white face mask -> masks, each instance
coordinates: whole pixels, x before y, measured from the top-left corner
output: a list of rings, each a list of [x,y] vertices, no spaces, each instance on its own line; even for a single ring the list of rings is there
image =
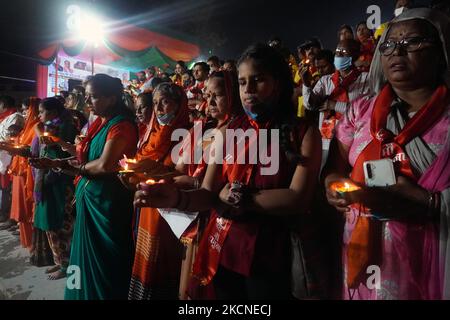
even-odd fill
[[[396,17],[400,15],[404,12],[405,7],[400,7],[396,9],[395,8],[394,14]]]

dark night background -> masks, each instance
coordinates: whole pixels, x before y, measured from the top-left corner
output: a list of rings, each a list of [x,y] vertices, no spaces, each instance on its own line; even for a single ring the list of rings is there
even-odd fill
[[[92,5],[101,15],[110,19],[128,19],[129,23],[150,26],[155,25],[187,36],[201,46],[203,56],[208,56],[210,51],[222,58],[236,58],[249,44],[259,41],[267,41],[269,37],[276,35],[282,38],[286,46],[294,52],[297,45],[309,37],[316,36],[320,38],[326,48],[335,48],[337,37],[337,29],[344,23],[354,26],[360,21],[367,19],[366,8],[374,3],[382,8],[382,22],[392,18],[395,0],[334,0],[289,1],[281,0],[268,1],[258,0],[98,0],[91,1],[71,0],[2,0],[0,8],[0,76],[5,76],[30,79],[34,80],[36,62],[25,57],[33,57],[37,50],[52,40],[61,38],[66,28],[66,9],[69,4]]]

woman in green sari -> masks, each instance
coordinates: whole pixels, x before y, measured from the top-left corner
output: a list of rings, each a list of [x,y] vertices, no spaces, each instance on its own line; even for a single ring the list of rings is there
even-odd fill
[[[45,271],[49,274],[49,280],[54,280],[59,279],[65,276],[70,254],[70,242],[72,237],[73,227],[73,217],[71,205],[74,193],[73,178],[66,175],[61,172],[37,166],[38,167],[35,171],[35,181],[34,192],[35,206],[34,227],[46,232],[49,244],[52,250],[55,266],[49,268]],[[53,159],[64,158],[70,156],[68,153],[63,151],[59,146],[52,143],[55,140],[62,140],[66,142],[73,142],[77,133],[70,115],[65,109],[63,104],[57,98],[47,98],[42,101],[39,106],[39,117],[40,123],[36,129],[40,137],[35,139],[37,143],[39,140],[39,146],[35,149],[38,156],[43,159]]]
[[[97,74],[88,81],[86,89],[87,102],[93,109],[98,118],[90,127],[86,137],[77,146],[77,163],[66,161],[53,161],[52,165],[78,176],[75,194],[76,204],[76,219],[65,297],[66,300],[126,299],[130,280],[133,248],[131,230],[133,208],[132,193],[125,188],[117,178],[118,164],[124,154],[133,158],[137,146],[138,136],[133,114],[126,108],[121,99],[123,88],[119,79],[103,74]]]

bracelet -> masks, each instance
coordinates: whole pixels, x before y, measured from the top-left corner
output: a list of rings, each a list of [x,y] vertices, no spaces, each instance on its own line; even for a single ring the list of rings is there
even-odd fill
[[[86,163],[82,165],[81,165],[78,171],[78,175],[81,176],[85,174],[85,169]]]
[[[198,177],[193,177],[194,179],[194,189],[199,189],[200,187],[200,181]]]

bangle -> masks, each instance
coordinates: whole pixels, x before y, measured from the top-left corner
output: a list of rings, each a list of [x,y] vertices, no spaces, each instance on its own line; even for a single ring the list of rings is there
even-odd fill
[[[193,177],[194,181],[194,189],[199,189],[200,187],[200,181],[198,177]]]
[[[82,165],[81,165],[78,171],[78,175],[81,176],[85,174],[85,169],[86,163]]]

